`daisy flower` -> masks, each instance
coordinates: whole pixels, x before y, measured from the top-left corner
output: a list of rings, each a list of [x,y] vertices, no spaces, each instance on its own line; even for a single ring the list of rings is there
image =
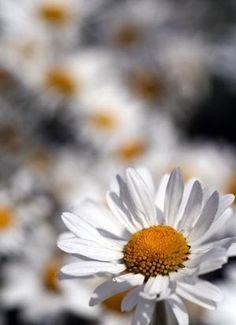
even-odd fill
[[[110,191],[107,195],[109,210],[87,200],[72,213],[64,213],[62,217],[64,222],[71,234],[61,238],[58,243],[59,248],[78,257],[78,263],[63,266],[61,272],[70,277],[84,277],[105,274],[110,278],[96,288],[90,301],[90,305],[95,305],[116,294],[128,290],[127,294],[121,304],[122,311],[132,311],[135,307],[133,324],[149,324],[151,320],[157,302],[164,300],[172,310],[179,324],[183,325],[188,324],[188,316],[181,297],[206,308],[214,309],[221,298],[221,294],[217,287],[210,283],[199,278],[199,275],[218,269],[227,261],[227,250],[236,239],[230,238],[222,238],[216,241],[211,239],[215,232],[225,224],[232,214],[230,206],[234,199],[234,195],[221,195],[196,180],[189,181],[185,186],[179,169],[175,169],[170,175],[165,175],[161,180],[156,195],[151,176],[148,172],[139,172],[134,169],[127,169],[125,179],[118,176],[118,190]]]

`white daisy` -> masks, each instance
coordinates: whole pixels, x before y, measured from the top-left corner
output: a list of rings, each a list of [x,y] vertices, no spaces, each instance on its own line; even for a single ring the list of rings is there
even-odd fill
[[[180,296],[206,308],[213,309],[221,298],[220,291],[212,284],[200,279],[198,276],[219,268],[227,261],[227,249],[236,240],[231,238],[222,238],[216,241],[210,239],[218,229],[223,226],[232,214],[230,206],[234,199],[233,195],[220,196],[218,192],[202,185],[197,180],[189,182],[185,187],[179,169],[174,170],[170,175],[164,175],[155,196],[151,177],[146,170],[144,174],[128,168],[125,181],[118,175],[119,192],[110,191],[107,196],[107,202],[111,211],[87,200],[73,213],[64,213],[62,217],[65,224],[72,234],[59,240],[58,245],[64,251],[77,255],[80,260],[76,263],[64,266],[61,271],[68,276],[77,277],[86,277],[98,274],[106,274],[110,278],[105,282],[97,287],[90,301],[90,305],[96,305],[111,296],[123,291],[130,290],[122,302],[121,307],[123,311],[132,311],[136,305],[133,324],[149,324],[157,302],[165,299],[181,325],[188,324],[188,316]]]

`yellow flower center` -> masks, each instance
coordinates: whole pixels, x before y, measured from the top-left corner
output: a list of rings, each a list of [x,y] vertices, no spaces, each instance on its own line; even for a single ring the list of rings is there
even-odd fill
[[[190,249],[184,236],[171,227],[164,225],[159,225],[157,226],[153,226],[149,228],[141,230],[131,236],[131,238],[125,246],[123,251],[124,255],[124,261],[128,272],[143,274],[146,278],[159,275],[167,275],[172,272],[184,267],[183,263],[187,260]]]
[[[149,71],[137,71],[131,75],[130,80],[131,89],[140,97],[146,100],[155,100],[159,98],[161,94],[162,90],[162,84],[157,75]]]
[[[0,207],[0,230],[4,230],[10,227],[14,222],[14,215],[12,211],[8,208],[4,207]]]
[[[128,291],[124,291],[109,298],[103,301],[102,305],[108,310],[115,313],[121,313],[121,303],[123,299],[126,296],[127,292]]]
[[[67,96],[72,96],[76,93],[75,92],[79,90],[78,84],[73,75],[67,70],[63,67],[55,67],[48,71],[46,78],[46,86],[59,93],[62,95]]]
[[[97,128],[103,130],[109,130],[107,131],[114,129],[115,126],[116,128],[117,122],[116,117],[109,113],[103,112],[99,113],[96,113],[91,115],[90,120],[93,125]]]
[[[61,4],[45,3],[47,4],[44,4],[40,7],[38,9],[38,15],[40,19],[47,23],[58,25],[61,25],[66,23],[70,20],[71,16],[71,13],[68,7]]]
[[[52,260],[46,265],[43,271],[43,279],[42,277],[44,287],[49,291],[55,293],[60,293],[60,289],[58,275],[60,270],[60,266],[61,266],[58,260]]]
[[[130,23],[128,24],[123,25],[115,32],[114,36],[114,40],[118,45],[122,47],[126,47],[130,46],[134,44],[140,39],[142,35],[142,32],[141,27]]]
[[[146,147],[144,143],[142,141],[138,140],[131,140],[123,144],[119,147],[117,151],[117,155],[122,159],[126,161],[132,160],[138,158],[144,154]]]

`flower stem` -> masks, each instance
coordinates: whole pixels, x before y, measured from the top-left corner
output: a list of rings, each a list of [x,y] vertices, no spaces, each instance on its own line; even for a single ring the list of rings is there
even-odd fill
[[[167,325],[169,324],[167,315],[165,301],[159,301],[156,305],[154,313],[153,318],[151,325]]]

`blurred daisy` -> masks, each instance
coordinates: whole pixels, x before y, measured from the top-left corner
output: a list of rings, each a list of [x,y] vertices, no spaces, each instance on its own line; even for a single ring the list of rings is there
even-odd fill
[[[180,171],[175,169],[170,175],[165,175],[161,181],[156,196],[151,176],[147,172],[143,173],[128,168],[125,180],[118,176],[118,191],[112,191],[108,193],[107,200],[111,211],[87,200],[72,213],[64,213],[62,217],[65,224],[72,233],[66,237],[59,240],[58,245],[62,250],[78,256],[79,261],[73,264],[65,265],[61,271],[68,276],[75,277],[86,277],[98,274],[110,275],[109,279],[96,289],[90,301],[90,305],[95,305],[120,292],[130,290],[122,301],[121,307],[123,311],[131,311],[136,307],[134,315],[134,323],[149,324],[155,308],[156,302],[163,300],[170,306],[180,325],[188,324],[188,315],[180,297],[187,299],[206,308],[213,309],[221,298],[220,291],[212,284],[200,279],[198,276],[219,268],[227,261],[227,250],[235,240],[231,238],[222,238],[217,241],[211,241],[212,237],[217,230],[225,224],[232,214],[232,210],[229,206],[234,199],[233,195],[220,196],[218,192],[201,185],[199,181],[192,181],[184,185]]]
[[[50,173],[53,194],[61,204],[62,206],[67,208],[71,207],[76,206],[84,200],[88,196],[96,201],[100,202],[101,204],[105,202],[104,188],[99,183],[94,181],[93,165],[93,161],[87,157],[83,160],[79,154],[73,154],[67,151],[58,155],[56,160]],[[88,165],[90,170],[90,177],[87,176]],[[78,188],[78,182],[80,185]]]
[[[6,30],[17,30],[17,28],[28,30],[32,29],[32,28],[36,30],[38,34],[42,33],[46,42],[50,49],[54,54],[58,55],[57,50],[63,51],[76,46],[75,40],[78,42],[80,35],[81,25],[84,21],[85,17],[96,9],[101,2],[102,1],[96,1],[89,2],[82,0],[70,0],[66,1],[62,0],[24,0],[18,1],[9,0],[1,2],[1,15],[4,22]]]
[[[56,234],[53,228],[48,223],[42,223],[36,228],[31,230],[28,237],[27,245],[25,245],[24,258],[5,264],[2,270],[2,283],[0,295],[1,306],[5,308],[20,308],[20,315],[25,321],[36,322],[42,321],[46,319],[53,320],[64,311],[69,311],[81,315],[88,315],[90,307],[84,308],[82,300],[89,301],[89,293],[86,282],[84,284],[78,285],[77,281],[68,281],[60,282],[58,278],[60,269],[65,262],[69,262],[66,256],[57,251],[55,245]]]
[[[0,255],[7,255],[10,253],[18,253],[22,248],[24,241],[24,235],[23,220],[19,215],[17,209],[11,201],[9,197],[9,192],[8,192],[2,188],[0,191]]]
[[[178,150],[172,150],[169,156],[169,162],[166,161],[165,172],[170,171],[173,167],[173,160],[181,169],[185,180],[189,180],[190,178],[195,177],[199,179],[203,182],[211,186],[216,187],[222,192],[229,192],[235,194],[233,187],[235,177],[233,177],[234,172],[234,154],[226,147],[220,148],[212,144],[208,143],[209,144],[198,144],[194,146],[193,145],[183,144],[178,146]],[[212,168],[213,164],[217,170],[221,170],[221,172],[216,174]]]
[[[201,99],[208,94],[209,86],[209,68],[207,64],[208,50],[207,46],[201,41],[185,38],[180,38],[174,35],[173,39],[163,40],[158,54],[161,65],[166,72],[166,77],[170,90],[174,96],[189,100],[193,100]],[[198,96],[200,92],[201,96]]]
[[[79,53],[73,53],[73,55],[62,57],[56,60],[52,60],[50,59],[33,75],[28,74],[26,79],[28,87],[35,90],[43,101],[50,104],[52,107],[61,103],[66,103],[71,104],[74,114],[80,115],[80,101],[91,92],[98,87],[109,81],[109,74],[104,75],[104,69],[110,71],[110,60],[109,55],[101,51],[90,51],[82,51]]]
[[[136,1],[129,0],[122,3],[122,4],[118,3],[109,10],[104,12],[102,16],[103,20],[106,23],[102,27],[105,41],[116,50],[134,53],[147,43],[149,41],[153,31],[153,27],[166,21],[169,16],[170,12],[168,4],[158,1],[158,3],[155,1],[149,0],[144,3],[140,0]]]
[[[129,133],[138,133],[137,130],[141,129],[146,117],[142,105],[136,101],[131,100],[122,87],[118,85],[106,85],[88,93],[82,101],[81,106],[82,114],[80,124],[80,133],[96,147],[101,151],[110,151],[115,145],[115,143],[119,142],[123,135]]]
[[[29,231],[40,225],[43,221],[49,217],[52,212],[53,205],[52,203],[44,192],[42,187],[34,176],[28,170],[20,169],[8,179],[8,183],[4,186],[2,185],[0,189],[0,255],[8,256],[10,254],[20,254],[24,253],[26,243],[29,238]]]

